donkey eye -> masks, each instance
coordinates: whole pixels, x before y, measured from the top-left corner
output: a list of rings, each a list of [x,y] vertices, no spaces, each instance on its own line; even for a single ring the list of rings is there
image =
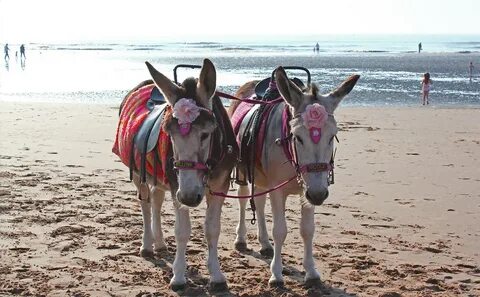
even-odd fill
[[[201,141],[203,141],[210,135],[207,133],[202,133],[200,137]]]
[[[295,140],[299,142],[299,143],[303,145],[303,141],[300,137],[296,136],[295,135]]]

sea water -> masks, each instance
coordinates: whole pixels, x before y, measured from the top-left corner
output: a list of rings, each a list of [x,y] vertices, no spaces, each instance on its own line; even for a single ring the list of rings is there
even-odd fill
[[[461,106],[480,106],[480,36],[454,36],[450,35],[420,36],[401,35],[397,36],[345,36],[250,38],[187,42],[139,42],[48,44],[27,44],[27,59],[14,58],[16,45],[11,45],[10,60],[0,68],[0,100],[19,101],[94,103],[107,104],[118,104],[129,90],[140,82],[150,77],[144,62],[149,61],[161,72],[173,79],[173,68],[178,64],[190,64],[201,65],[204,58],[210,58],[216,66],[218,89],[233,94],[239,86],[250,80],[268,78],[277,66],[301,66],[309,69],[315,82],[323,93],[330,92],[351,74],[361,74],[361,79],[344,104],[357,106],[416,105],[420,103],[420,84],[423,73],[430,72],[433,83],[430,99],[434,105]],[[189,76],[198,76],[198,69],[178,69],[178,76],[180,81]],[[468,66],[470,62],[474,63],[474,78],[470,83]],[[302,73],[293,71],[289,75],[307,79]],[[320,48],[319,53],[312,50],[318,41]],[[423,51],[418,53],[418,42],[422,42]]]

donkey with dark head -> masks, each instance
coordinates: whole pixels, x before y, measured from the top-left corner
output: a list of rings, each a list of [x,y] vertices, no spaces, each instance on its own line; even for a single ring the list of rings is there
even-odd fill
[[[217,247],[220,230],[220,215],[224,198],[211,196],[208,188],[214,191],[227,192],[229,187],[230,173],[237,159],[238,150],[231,125],[227,113],[216,93],[216,69],[210,60],[205,59],[198,79],[187,78],[181,85],[177,85],[147,62],[147,66],[153,80],[144,82],[128,94],[121,106],[120,119],[114,151],[126,165],[133,166],[133,181],[137,188],[143,216],[143,235],[140,253],[144,256],[149,256],[166,248],[161,227],[161,209],[166,191],[170,191],[175,207],[175,229],[176,251],[173,267],[173,277],[169,283],[174,290],[182,289],[186,283],[185,273],[186,267],[185,253],[191,230],[189,208],[198,206],[206,195],[207,207],[205,219],[205,234],[208,247],[208,265],[211,289],[226,289],[226,279],[221,271],[218,260]],[[145,156],[147,171],[146,178],[142,178],[141,169],[142,165],[136,149],[140,127],[147,121],[149,112],[145,105],[156,86],[167,100],[164,105],[156,106],[152,113],[158,108],[165,109],[158,113],[164,118],[161,122],[154,149]]]
[[[321,205],[329,196],[328,187],[333,180],[333,164],[334,142],[338,129],[334,116],[334,112],[343,98],[352,90],[359,78],[358,75],[351,76],[332,92],[325,95],[320,94],[315,84],[304,91],[288,78],[284,69],[280,67],[275,70],[276,87],[284,101],[272,108],[266,122],[265,135],[261,152],[253,169],[255,176],[254,188],[257,193],[269,189],[273,189],[283,182],[297,176],[298,178],[269,193],[273,216],[273,233],[274,247],[270,244],[266,227],[264,211],[265,203],[265,195],[255,198],[256,210],[258,221],[258,237],[262,247],[261,254],[272,254],[270,285],[283,285],[281,250],[287,234],[287,228],[285,214],[287,195],[300,195],[301,203],[295,203],[301,206],[301,223],[300,230],[304,243],[304,255],[303,264],[306,272],[305,280],[308,285],[314,284],[320,281],[320,275],[316,269],[313,257],[313,237],[315,228],[314,211],[316,205]],[[236,249],[246,249],[245,207],[247,200],[240,200],[240,221],[237,228]],[[253,83],[249,82],[240,88],[236,95],[244,99],[253,94]],[[245,103],[231,105],[229,112],[232,119],[240,118],[236,112],[246,112]],[[248,186],[240,186],[239,192],[242,196],[248,194]],[[241,164],[246,167],[251,164]],[[238,123],[233,122],[236,128]]]

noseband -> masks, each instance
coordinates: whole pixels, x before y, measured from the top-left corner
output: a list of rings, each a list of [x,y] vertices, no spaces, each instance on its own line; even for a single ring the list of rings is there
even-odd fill
[[[335,149],[332,154],[331,159],[329,163],[319,163],[321,162],[299,165],[298,160],[296,144],[295,139],[292,144],[289,144],[293,147],[294,155],[293,163],[296,169],[297,174],[299,177],[304,173],[316,173],[323,172],[327,171],[328,173],[327,181],[328,185],[334,184],[334,163]],[[338,140],[335,135],[336,140]]]

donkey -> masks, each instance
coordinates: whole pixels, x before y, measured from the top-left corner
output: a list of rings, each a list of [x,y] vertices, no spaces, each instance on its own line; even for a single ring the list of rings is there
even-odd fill
[[[150,166],[144,183],[140,174],[138,156],[134,156],[133,181],[137,189],[143,218],[143,233],[140,254],[145,257],[149,257],[166,249],[161,224],[161,210],[166,190],[170,190],[175,210],[175,231],[176,251],[173,266],[173,276],[170,282],[171,288],[175,291],[184,289],[186,285],[185,271],[186,267],[185,253],[191,230],[189,208],[198,206],[206,195],[207,206],[204,226],[208,250],[207,264],[210,275],[210,290],[219,291],[227,289],[226,279],[220,269],[217,248],[220,231],[220,216],[224,198],[220,197],[213,197],[207,189],[224,192],[228,191],[231,171],[237,161],[238,149],[228,115],[216,93],[216,69],[210,60],[205,59],[198,79],[187,78],[181,85],[177,85],[146,62],[149,71],[153,80],[143,82],[128,94],[122,103],[116,141],[113,151],[120,156],[123,162],[127,165],[135,149],[129,152],[136,132],[132,130],[143,120],[148,112],[145,106],[155,85],[163,94],[167,104],[156,149],[147,156],[149,161],[153,159],[161,164]],[[160,168],[161,175],[157,174]]]
[[[320,284],[320,275],[315,266],[313,255],[313,239],[315,227],[314,216],[314,206],[322,204],[329,195],[328,189],[333,173],[333,158],[334,142],[338,129],[333,113],[343,98],[352,90],[359,78],[359,74],[350,77],[331,93],[322,96],[314,84],[304,91],[291,81],[282,67],[275,69],[275,82],[279,92],[284,101],[277,104],[272,110],[266,123],[264,142],[257,163],[254,167],[255,180],[254,184],[256,192],[273,188],[295,175],[299,178],[269,193],[273,217],[273,259],[270,266],[271,274],[269,282],[270,286],[284,286],[284,280],[282,274],[283,267],[281,255],[282,247],[287,234],[287,228],[285,215],[286,199],[288,195],[301,195],[301,223],[300,230],[304,243],[304,252],[303,265],[306,272],[305,277],[306,287]],[[272,246],[269,241],[264,214],[265,194],[255,198],[256,210],[258,221],[258,237],[262,248],[260,253],[267,255],[272,253]],[[247,202],[245,199],[240,199],[240,215],[235,246],[239,250],[246,249],[245,207]],[[237,91],[236,96],[242,98],[252,96],[255,82],[248,82]],[[246,103],[233,103],[229,109],[230,118],[235,120],[237,111],[242,112],[240,106]],[[248,187],[244,185],[239,188],[239,195],[248,195]]]

